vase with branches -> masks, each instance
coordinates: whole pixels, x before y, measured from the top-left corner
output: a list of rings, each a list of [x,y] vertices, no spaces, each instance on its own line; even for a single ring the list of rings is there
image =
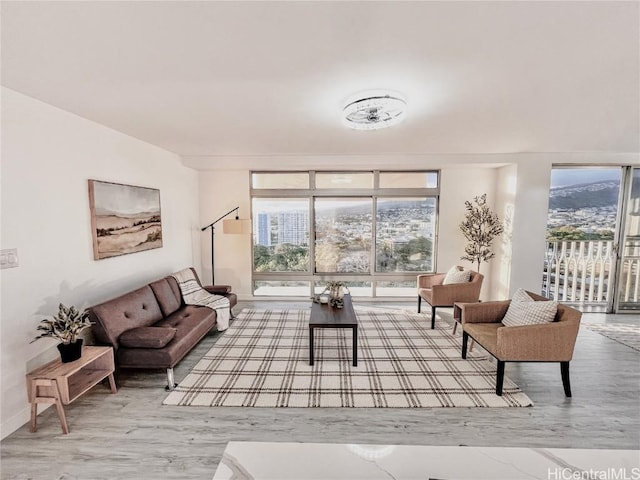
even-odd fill
[[[487,205],[486,194],[474,197],[473,203],[469,201],[465,201],[465,208],[466,212],[464,220],[458,226],[469,243],[465,246],[465,255],[460,258],[477,265],[478,272],[482,261],[487,262],[496,255],[491,249],[493,240],[504,232],[504,228],[502,223],[495,212],[492,211]]]

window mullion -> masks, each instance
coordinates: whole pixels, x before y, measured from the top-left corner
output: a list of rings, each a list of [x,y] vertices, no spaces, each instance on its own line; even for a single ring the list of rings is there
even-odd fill
[[[316,238],[316,227],[315,210],[314,197],[310,195],[309,200],[309,268],[309,274],[313,277],[316,272],[316,260],[315,256]],[[314,293],[314,281],[312,280],[310,285],[311,291],[311,295],[315,294]]]
[[[372,225],[371,236],[372,234],[370,257],[370,275],[374,275],[376,272],[376,253],[377,231],[377,197],[373,196],[372,199]]]

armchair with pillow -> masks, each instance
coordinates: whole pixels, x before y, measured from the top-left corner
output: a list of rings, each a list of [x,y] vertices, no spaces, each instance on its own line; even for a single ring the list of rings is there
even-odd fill
[[[418,300],[418,313],[421,313],[421,301],[424,299],[431,307],[431,329],[435,329],[435,316],[437,307],[453,307],[454,303],[459,302],[478,302],[484,276],[477,272],[469,270],[464,270],[462,267],[454,266],[446,273],[425,274],[417,276]]]
[[[519,289],[513,296],[512,300],[487,302],[461,305],[461,321],[463,329],[462,358],[466,358],[469,336],[497,360],[496,395],[502,395],[505,362],[559,362],[565,395],[571,397],[569,366],[573,353],[582,313],[574,308],[555,302],[536,294]]]

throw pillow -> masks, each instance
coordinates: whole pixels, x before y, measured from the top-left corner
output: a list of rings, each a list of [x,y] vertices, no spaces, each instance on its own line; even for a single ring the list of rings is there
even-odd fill
[[[531,297],[530,297],[526,290],[520,288],[513,294],[511,302],[531,302],[536,301]]]
[[[139,327],[125,331],[119,338],[120,345],[130,348],[164,348],[175,336],[178,329],[167,327]]]
[[[470,270],[466,270],[454,265],[447,273],[443,282],[443,285],[462,283],[469,282],[470,278],[471,272]]]
[[[507,327],[514,326],[541,324],[553,322],[556,316],[558,303],[554,301],[536,301],[529,296],[523,289],[518,289],[514,294],[507,312],[502,320],[502,324]]]

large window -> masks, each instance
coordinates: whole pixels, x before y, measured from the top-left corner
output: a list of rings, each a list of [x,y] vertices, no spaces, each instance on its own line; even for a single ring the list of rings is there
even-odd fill
[[[371,242],[372,238],[372,199],[362,198],[315,198],[315,230],[316,234],[315,249],[315,271],[321,273],[370,273]]]
[[[435,271],[434,255],[437,233],[438,172],[390,172],[370,171],[348,172],[252,172],[251,181],[253,232],[253,275],[254,295],[306,296],[323,289],[326,280],[343,280],[354,296],[415,296],[415,274]]]
[[[254,243],[253,249],[254,267],[254,272],[307,272],[309,268],[309,216],[307,200],[279,198],[253,198],[253,221]]]
[[[377,202],[376,243],[376,272],[398,272],[431,271],[433,264],[433,242],[435,227],[435,214],[436,198],[380,198]]]

